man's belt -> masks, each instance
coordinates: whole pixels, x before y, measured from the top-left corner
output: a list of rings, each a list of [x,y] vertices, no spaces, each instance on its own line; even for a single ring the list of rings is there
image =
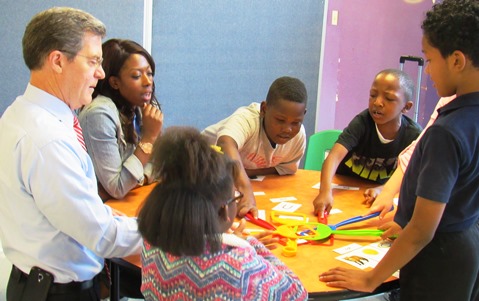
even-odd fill
[[[78,292],[89,289],[93,286],[94,282],[92,278],[91,280],[88,280],[80,282],[58,283],[54,283],[50,286],[49,293],[54,294],[65,294]],[[23,272],[15,266],[13,265],[12,269],[12,273],[17,276],[22,280],[25,281],[29,275]]]

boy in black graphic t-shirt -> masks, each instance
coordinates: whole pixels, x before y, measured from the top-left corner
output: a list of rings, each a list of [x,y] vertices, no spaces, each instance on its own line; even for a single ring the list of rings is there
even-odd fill
[[[321,173],[321,188],[319,194],[313,201],[315,213],[322,216],[324,211],[329,212],[332,207],[333,201],[331,182],[335,173],[343,175],[353,176],[383,184],[387,181],[397,167],[397,158],[400,152],[418,137],[422,129],[418,124],[403,114],[407,112],[412,106],[412,97],[414,90],[414,85],[410,77],[402,71],[394,69],[386,69],[377,74],[371,86],[369,101],[369,108],[356,115],[339,137],[325,161]]]

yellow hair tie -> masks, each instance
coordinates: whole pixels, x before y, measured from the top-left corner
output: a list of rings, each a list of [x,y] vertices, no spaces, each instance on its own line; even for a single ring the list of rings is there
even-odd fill
[[[221,147],[217,145],[210,145],[211,148],[217,152],[221,154],[224,154],[224,152],[223,152]]]

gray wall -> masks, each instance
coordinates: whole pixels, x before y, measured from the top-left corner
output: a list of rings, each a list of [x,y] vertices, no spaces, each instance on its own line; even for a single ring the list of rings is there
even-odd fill
[[[165,125],[185,124],[193,125],[201,129],[229,115],[239,106],[264,100],[270,85],[276,78],[285,75],[300,78],[305,84],[309,95],[308,112],[306,116],[305,124],[308,135],[314,133],[314,121],[317,97],[317,89],[324,1],[313,0],[309,1],[250,1],[239,0],[233,1],[210,0],[206,1],[169,1],[154,2],[152,53],[158,65],[156,79],[159,95],[165,114]]]
[[[156,81],[158,97],[165,113],[165,126],[178,125],[190,125],[201,129],[229,115],[239,106],[264,100],[268,89],[273,80],[284,75],[299,77],[305,84],[309,94],[308,113],[304,122],[308,135],[313,133],[314,129],[324,1],[312,0],[305,1],[285,0],[277,1],[209,0],[205,1],[153,1],[152,53],[157,65]],[[29,74],[21,56],[21,40],[25,26],[35,13],[52,6],[71,6],[86,10],[102,20],[107,26],[107,39],[116,37],[133,39],[139,43],[143,42],[143,0],[66,1],[54,0],[34,1],[21,0],[13,1],[1,0],[0,37],[3,45],[0,61],[0,113],[25,89]]]
[[[111,37],[120,37],[132,39],[141,43],[143,35],[143,1],[139,0],[104,0],[100,1],[88,0],[44,0],[40,1],[24,0],[0,0],[0,40],[2,44],[1,48],[0,63],[0,116],[6,108],[18,95],[23,94],[29,79],[29,72],[23,61],[21,41],[25,28],[30,19],[38,12],[53,6],[68,6],[82,9],[91,13],[104,22],[107,27],[107,38]]]

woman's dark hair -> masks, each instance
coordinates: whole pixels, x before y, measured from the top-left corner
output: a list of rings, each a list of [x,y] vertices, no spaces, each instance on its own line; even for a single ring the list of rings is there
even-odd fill
[[[227,156],[212,148],[197,129],[189,127],[169,127],[155,143],[152,158],[154,174],[160,181],[147,198],[139,213],[138,220],[139,230],[145,240],[152,245],[158,247],[164,251],[177,256],[197,256],[208,250],[216,253],[221,247],[221,238],[222,232],[219,221],[219,215],[220,207],[232,196],[236,163]]]
[[[139,54],[145,57],[151,68],[154,77],[155,74],[155,63],[152,57],[142,46],[135,42],[130,40],[115,39],[111,39],[103,43],[102,47],[103,55],[103,61],[102,66],[105,73],[105,78],[99,81],[93,93],[93,98],[101,94],[112,99],[120,113],[120,117],[126,141],[130,143],[137,144],[137,136],[134,128],[133,119],[135,114],[134,107],[122,96],[118,90],[111,87],[109,80],[111,76],[119,76],[120,71],[128,58],[133,54]],[[156,107],[161,108],[155,95],[155,84],[153,81],[151,104]]]

